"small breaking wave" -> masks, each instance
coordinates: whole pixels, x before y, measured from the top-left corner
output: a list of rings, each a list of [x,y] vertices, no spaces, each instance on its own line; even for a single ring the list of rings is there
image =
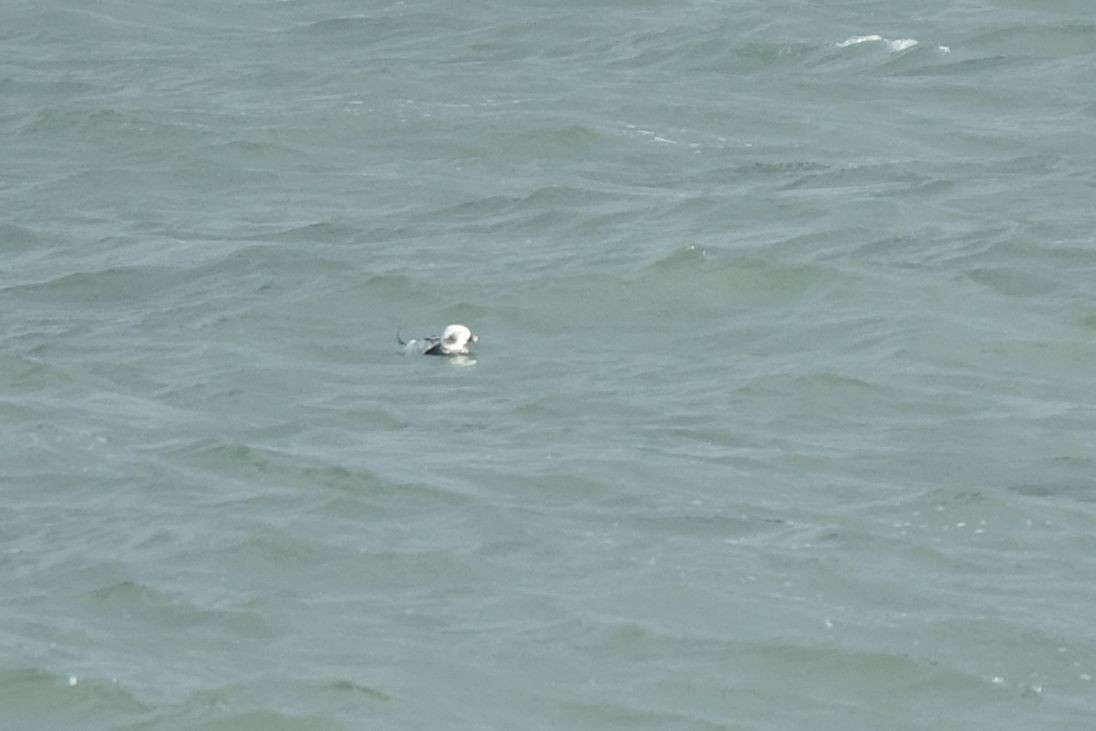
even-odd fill
[[[882,44],[891,52],[901,52],[920,45],[920,41],[910,38],[892,39],[888,39],[876,34],[854,36],[836,44],[837,48],[845,48],[865,43],[878,43]],[[939,45],[936,49],[944,53],[950,53],[950,47]]]

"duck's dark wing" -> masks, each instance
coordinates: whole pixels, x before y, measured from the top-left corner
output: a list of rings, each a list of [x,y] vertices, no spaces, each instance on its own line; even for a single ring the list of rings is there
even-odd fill
[[[405,341],[402,337],[401,333],[397,332],[397,340],[400,345],[405,347],[405,352],[411,351],[413,345],[413,352],[424,353],[434,350],[439,347],[440,337],[411,338]],[[433,354],[443,354],[441,353],[430,353]]]
[[[426,341],[431,345],[422,353],[425,355],[447,355],[448,353],[444,350],[440,339],[436,338],[427,338]]]

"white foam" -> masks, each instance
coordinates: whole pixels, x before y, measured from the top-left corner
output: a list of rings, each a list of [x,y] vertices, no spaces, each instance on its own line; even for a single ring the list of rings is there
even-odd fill
[[[919,44],[919,40],[908,38],[894,40],[885,38],[877,34],[866,35],[851,37],[842,42],[836,44],[838,48],[843,48],[870,42],[883,43],[892,52],[900,52],[913,47]]]
[[[842,48],[866,42],[875,42],[884,40],[878,35],[869,35],[867,36],[860,36],[852,37],[842,42],[837,44],[837,47]]]
[[[897,40],[885,40],[886,43],[891,51],[896,52],[900,52],[917,45],[919,42],[915,39],[899,39]]]

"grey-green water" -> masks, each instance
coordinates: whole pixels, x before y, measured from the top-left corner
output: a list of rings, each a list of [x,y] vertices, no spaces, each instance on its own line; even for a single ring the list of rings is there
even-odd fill
[[[1096,301],[1096,85],[1096,8],[1081,0],[625,2],[167,2],[8,0],[0,11],[0,729],[165,729],[1090,729],[1096,721]],[[433,334],[450,321],[470,324],[482,336],[473,366],[399,355],[394,333]]]

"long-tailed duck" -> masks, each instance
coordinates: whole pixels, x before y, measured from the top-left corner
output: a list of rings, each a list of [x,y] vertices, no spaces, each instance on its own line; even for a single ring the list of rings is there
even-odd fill
[[[450,324],[445,329],[440,337],[413,338],[405,342],[397,332],[397,340],[403,348],[403,354],[414,354],[448,356],[469,355],[469,345],[478,342],[479,337],[467,327],[460,324]]]

